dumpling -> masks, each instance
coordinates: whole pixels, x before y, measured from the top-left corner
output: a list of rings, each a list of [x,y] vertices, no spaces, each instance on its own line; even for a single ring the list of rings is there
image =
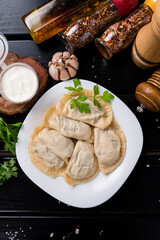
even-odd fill
[[[72,185],[74,185],[82,183],[87,182],[95,177],[99,172],[98,164],[97,161],[96,157],[94,153],[94,149],[93,145],[87,142],[79,140],[76,144],[73,154],[66,169],[64,176],[65,181],[69,184]]]
[[[64,136],[59,133],[55,130],[47,128],[43,128],[39,133],[38,136],[41,140],[42,143],[52,148],[56,155],[63,159],[67,164],[70,157],[71,157],[74,149],[74,144],[72,140],[71,139]]]
[[[97,157],[98,161],[99,167],[102,173],[106,174],[112,171],[121,163],[123,159],[125,154],[126,144],[125,136],[124,136],[123,132],[118,124],[115,120],[113,120],[110,126],[106,129],[102,130],[98,128],[94,128],[94,137],[95,135],[94,147],[95,153]]]
[[[59,168],[63,167],[65,164],[64,160],[63,160],[55,154],[51,146],[48,146],[41,142],[41,141],[37,136],[34,140],[34,141],[31,148],[32,152],[45,161],[45,163],[48,167],[52,167]]]
[[[101,99],[99,97],[99,101],[101,105],[101,108],[99,108],[93,104],[93,99],[89,97],[88,98],[85,102],[86,103],[88,103],[91,110],[91,113],[80,113],[77,107],[73,109],[70,108],[71,105],[70,100],[71,98],[72,97],[64,95],[57,104],[56,108],[60,113],[61,114],[69,118],[81,121],[89,124],[96,127],[103,129],[105,128],[111,123],[113,115],[112,110],[110,104],[106,103]],[[80,94],[88,96],[92,96],[94,95],[93,91],[88,90],[84,90],[79,93],[76,94]]]
[[[29,155],[32,162],[37,168],[46,174],[53,178],[57,177],[55,176],[63,175],[64,172],[66,168],[66,164],[63,159],[62,159],[56,155],[52,148],[40,140],[39,135],[38,135],[40,131],[42,131],[44,127],[40,126],[41,127],[36,127],[31,135],[28,147]]]
[[[81,140],[85,140],[92,143],[94,139],[93,132],[92,128],[88,125],[82,122],[77,121],[72,119],[70,119],[62,115],[56,110],[56,106],[52,106],[44,113],[43,118],[43,125],[46,127],[52,128],[56,130],[63,135],[67,137],[69,137]]]

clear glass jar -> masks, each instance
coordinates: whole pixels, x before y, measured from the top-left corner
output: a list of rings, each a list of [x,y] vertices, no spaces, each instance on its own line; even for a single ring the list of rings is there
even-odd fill
[[[92,12],[92,15],[91,12],[82,18],[77,20],[72,23],[62,32],[58,34],[60,38],[63,42],[64,43],[67,50],[73,53],[76,50],[85,46],[89,43],[94,40],[94,39],[104,28],[117,21],[123,16],[127,15],[134,10],[138,6],[138,2],[133,0],[128,0],[128,1],[127,5],[126,2],[122,0],[123,1],[112,0],[114,1],[106,0],[106,1],[102,1],[102,5],[99,5],[99,9],[95,9],[93,14]]]
[[[36,72],[30,65],[18,62],[13,63],[9,65],[6,65],[5,62],[8,52],[8,44],[7,40],[4,35],[0,32],[0,95],[6,100],[13,103],[17,104],[21,104],[25,102],[27,102],[33,98],[37,92],[39,85],[39,80],[38,76]]]
[[[113,54],[117,53],[126,48],[127,48],[134,39],[138,31],[145,25],[150,22],[153,14],[153,10],[147,5],[143,3],[140,7],[129,16],[125,19],[118,22],[112,25],[103,33],[101,37],[95,39],[95,44],[98,49],[103,56],[103,57],[107,59],[111,59],[113,55]]]

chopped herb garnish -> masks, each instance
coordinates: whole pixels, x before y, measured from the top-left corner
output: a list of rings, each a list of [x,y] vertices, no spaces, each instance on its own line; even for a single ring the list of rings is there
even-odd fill
[[[94,95],[95,96],[88,96],[80,94],[80,95],[76,93],[80,93],[83,89],[84,88],[80,87],[81,82],[80,81],[78,78],[75,78],[73,79],[74,87],[70,86],[71,87],[66,87],[64,88],[68,90],[73,92],[71,93],[73,94],[66,94],[69,96],[74,97],[78,97],[76,98],[72,98],[70,102],[71,102],[71,109],[78,107],[79,111],[79,112],[83,113],[90,113],[91,111],[88,103],[83,102],[86,101],[88,97],[92,97],[94,105],[98,107],[99,108],[101,108],[101,106],[100,102],[96,99],[101,98],[104,102],[109,103],[114,97],[110,92],[106,91],[103,92],[103,95],[100,95],[99,89],[98,85],[94,85],[93,89]]]

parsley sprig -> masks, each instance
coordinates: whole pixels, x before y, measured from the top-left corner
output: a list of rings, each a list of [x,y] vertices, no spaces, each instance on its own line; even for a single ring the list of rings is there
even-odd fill
[[[22,124],[21,122],[16,123],[12,124],[9,124],[4,121],[2,117],[0,117],[0,141],[4,143],[4,150],[11,152],[14,155],[16,155],[15,147],[17,140],[18,142],[18,138],[17,136],[20,128]],[[11,159],[7,161],[3,161],[3,163],[0,163],[0,185],[3,185],[4,182],[12,177],[12,176],[17,177],[18,174],[17,171],[18,168],[15,166],[16,160],[13,158],[11,158]]]
[[[14,155],[16,154],[15,149],[16,141],[17,143],[18,139],[17,136],[20,128],[22,124],[21,122],[16,123],[12,124],[9,124],[4,121],[2,117],[0,117],[0,141],[4,142],[4,148],[5,150],[10,152]]]
[[[17,171],[18,168],[15,166],[16,160],[15,162],[14,158],[12,158],[8,161],[4,161],[3,163],[0,163],[0,185],[3,185],[4,182],[12,177],[12,176],[17,177],[18,174]]]
[[[94,105],[98,107],[99,108],[101,108],[101,105],[99,101],[98,102],[98,98],[101,98],[104,102],[109,103],[114,97],[112,94],[107,91],[105,91],[104,90],[103,95],[100,95],[99,89],[98,85],[94,85],[93,89],[94,95],[95,96],[88,96],[80,94],[77,93],[80,93],[83,89],[83,87],[80,87],[81,83],[79,79],[77,78],[75,78],[73,79],[74,87],[70,86],[71,87],[66,87],[64,88],[72,92],[71,94],[66,94],[69,96],[73,97],[70,102],[71,102],[71,109],[78,107],[80,113],[90,113],[91,111],[88,103],[85,103],[88,97],[92,97]],[[73,98],[76,97],[78,98]]]

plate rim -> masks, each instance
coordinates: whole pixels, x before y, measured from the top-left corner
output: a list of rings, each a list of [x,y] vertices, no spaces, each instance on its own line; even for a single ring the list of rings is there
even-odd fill
[[[24,168],[23,161],[19,160],[19,147],[20,143],[19,140],[16,146],[16,152],[17,160],[20,166],[23,171],[31,181],[44,191],[56,199],[68,205],[79,208],[90,208],[98,206],[109,200],[116,192],[118,192],[128,178],[129,176],[132,172],[135,166],[138,161],[142,151],[143,145],[143,134],[141,126],[137,118],[128,106],[119,98],[113,93],[109,90],[102,86],[98,84],[98,85],[100,89],[100,90],[107,91],[106,90],[113,94],[115,98],[113,101],[117,100],[120,101],[123,106],[125,106],[136,122],[136,123],[139,128],[139,132],[141,139],[141,146],[139,146],[138,156],[131,169],[127,174],[121,183],[120,186],[113,191],[113,189],[109,197],[107,197],[97,203],[93,204],[92,202],[90,203],[81,205],[78,201],[78,203],[72,203],[58,198],[53,195],[50,191],[43,188],[43,186],[36,182],[33,176],[28,174],[27,170]],[[54,93],[54,89],[58,88],[62,86],[65,87],[65,83],[67,86],[69,83],[73,83],[72,79],[65,82],[61,82],[56,84],[46,91],[38,100],[30,110],[23,122],[22,127],[19,132],[18,135],[18,139],[21,134],[23,130],[23,126],[33,113],[34,109],[37,108],[37,107],[42,100],[53,91]],[[83,84],[92,85],[90,86],[97,84],[93,82],[88,80],[80,79],[83,87]],[[41,173],[52,180],[55,180],[59,178],[53,179],[41,172]],[[65,89],[63,87],[63,94],[65,93]],[[123,162],[119,165],[123,164]],[[55,99],[56,103],[58,100],[56,101]],[[33,167],[35,167],[34,164]],[[28,150],[28,145],[27,148]]]

